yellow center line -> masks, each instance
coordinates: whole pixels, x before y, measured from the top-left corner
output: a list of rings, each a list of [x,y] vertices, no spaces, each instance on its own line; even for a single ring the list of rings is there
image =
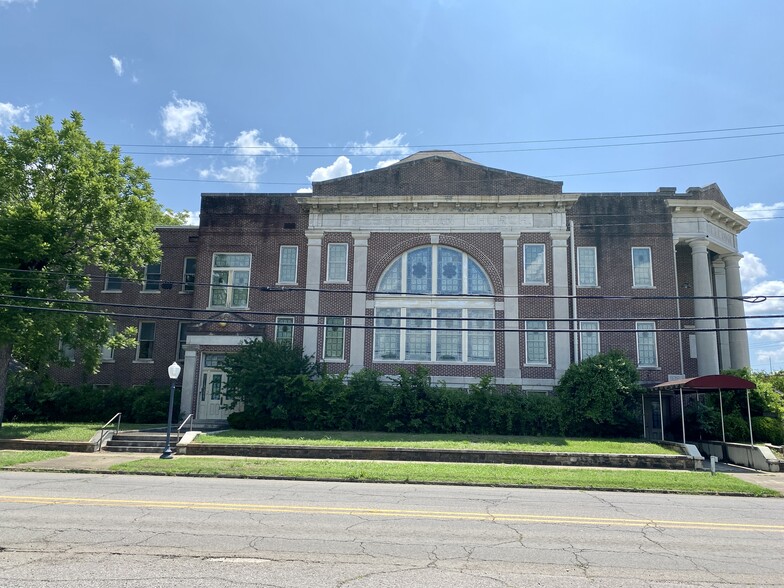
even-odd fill
[[[174,509],[255,512],[282,514],[345,515],[402,518],[417,518],[450,520],[555,524],[587,525],[633,527],[650,526],[691,529],[703,529],[733,531],[753,531],[784,532],[784,525],[696,521],[659,520],[653,519],[577,517],[571,516],[529,514],[494,514],[475,512],[381,509],[349,507],[330,507],[295,505],[272,505],[240,503],[112,499],[99,499],[72,497],[48,497],[0,495],[0,503],[47,505],[66,505],[110,507]]]

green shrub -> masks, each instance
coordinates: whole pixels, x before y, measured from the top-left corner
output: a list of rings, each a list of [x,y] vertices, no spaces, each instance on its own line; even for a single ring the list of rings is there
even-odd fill
[[[775,445],[780,445],[784,444],[784,423],[780,420],[774,417],[758,416],[752,418],[752,422],[753,434],[755,443],[760,442],[766,442]]]

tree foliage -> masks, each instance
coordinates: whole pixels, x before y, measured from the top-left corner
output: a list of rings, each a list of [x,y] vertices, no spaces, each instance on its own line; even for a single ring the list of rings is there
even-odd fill
[[[560,401],[563,427],[567,435],[609,437],[636,435],[640,426],[639,414],[641,401],[640,397],[639,376],[635,367],[624,354],[615,351],[597,355],[570,366],[560,380],[556,388],[556,392]]]
[[[153,227],[166,221],[163,212],[154,198],[148,173],[127,157],[122,157],[118,146],[108,148],[100,141],[91,141],[84,131],[82,116],[75,112],[56,129],[51,116],[38,117],[32,129],[12,128],[9,136],[0,136],[0,304],[6,305],[0,309],[0,424],[2,424],[8,369],[12,357],[34,371],[62,359],[61,343],[79,349],[85,369],[95,369],[99,363],[101,346],[112,336],[110,320],[106,317],[74,312],[84,309],[70,302],[87,299],[77,291],[88,289],[89,281],[83,272],[89,266],[131,279],[139,278],[139,268],[160,258],[160,243]],[[115,338],[114,344],[129,343],[121,334]]]

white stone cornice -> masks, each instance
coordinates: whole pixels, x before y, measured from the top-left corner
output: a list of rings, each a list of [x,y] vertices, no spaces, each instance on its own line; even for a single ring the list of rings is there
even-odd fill
[[[668,199],[666,201],[674,217],[677,216],[698,216],[717,223],[724,225],[735,234],[740,232],[749,226],[749,221],[726,207],[714,201],[710,200]]]

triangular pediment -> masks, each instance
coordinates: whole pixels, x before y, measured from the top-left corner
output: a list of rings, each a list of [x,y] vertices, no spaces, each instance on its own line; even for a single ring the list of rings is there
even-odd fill
[[[363,172],[344,177],[313,183],[313,196],[453,195],[549,195],[562,193],[562,182],[554,181],[485,166],[453,151],[422,151],[407,157],[385,168]]]

